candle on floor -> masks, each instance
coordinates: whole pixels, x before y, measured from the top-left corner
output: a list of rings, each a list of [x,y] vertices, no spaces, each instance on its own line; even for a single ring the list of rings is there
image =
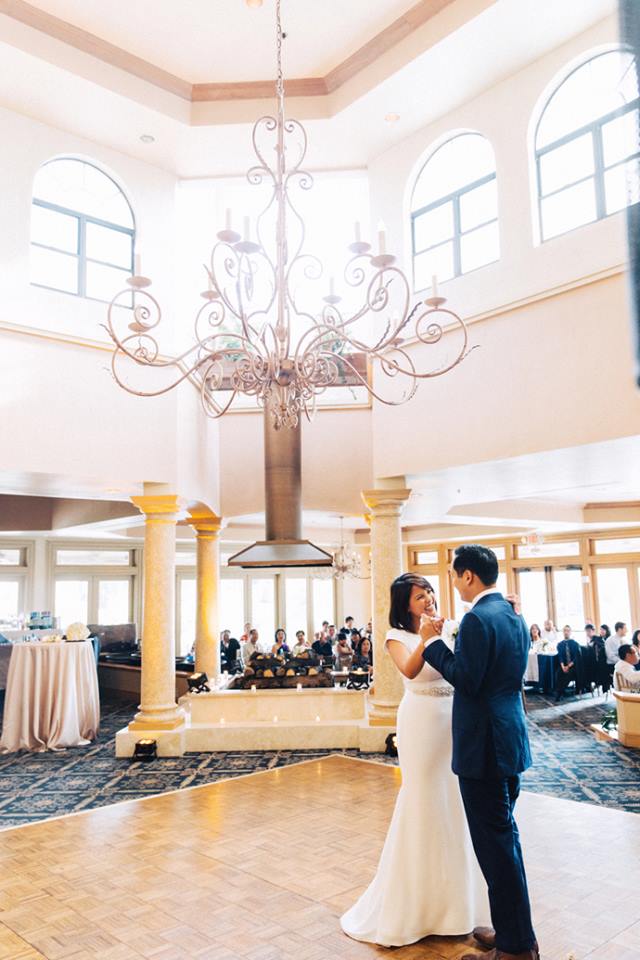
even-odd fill
[[[251,685],[251,691],[252,693],[256,693],[257,691],[257,689],[255,685]]]
[[[296,686],[297,691],[300,692],[301,692],[302,688],[302,684],[301,683],[297,683]]]
[[[226,718],[222,717],[220,719],[220,725],[223,726],[225,725],[225,719]]]
[[[320,716],[316,716],[316,719],[315,717],[316,722],[320,722]]]
[[[274,715],[273,720],[274,723],[276,723],[278,722],[278,718],[277,715]]]

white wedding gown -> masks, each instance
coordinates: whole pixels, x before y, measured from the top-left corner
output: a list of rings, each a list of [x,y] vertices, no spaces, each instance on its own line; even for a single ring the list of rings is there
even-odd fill
[[[402,782],[375,877],[357,902],[341,918],[342,930],[352,938],[387,946],[407,945],[429,935],[460,935],[469,933],[475,926],[491,924],[486,886],[474,854],[456,777],[451,770],[452,743],[451,720],[453,688],[427,663],[414,681],[404,678],[405,692],[398,710],[397,740]],[[420,641],[419,635],[396,629],[388,631],[387,639],[401,640],[411,652]]]

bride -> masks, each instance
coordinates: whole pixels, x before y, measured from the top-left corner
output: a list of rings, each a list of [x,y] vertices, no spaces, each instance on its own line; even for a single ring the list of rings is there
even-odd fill
[[[340,918],[343,931],[354,939],[389,946],[407,945],[430,935],[468,934],[475,927],[488,925],[490,917],[486,886],[473,851],[456,777],[451,770],[452,737],[451,722],[453,688],[422,659],[423,643],[419,634],[421,617],[437,617],[435,594],[427,579],[409,572],[398,577],[391,586],[390,629],[386,641],[387,650],[404,679],[404,693],[397,716],[397,746],[403,779],[375,877],[357,902]],[[448,621],[442,630],[445,641],[451,638]]]

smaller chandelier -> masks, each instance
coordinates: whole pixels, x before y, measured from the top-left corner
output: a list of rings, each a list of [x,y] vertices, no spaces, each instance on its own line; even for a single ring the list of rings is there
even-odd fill
[[[333,561],[332,572],[335,579],[344,579],[348,577],[355,579],[370,579],[370,573],[369,564],[366,564],[363,570],[362,558],[359,553],[344,541],[344,536],[343,525],[344,517],[341,515],[340,520],[341,542],[339,547],[333,554]]]

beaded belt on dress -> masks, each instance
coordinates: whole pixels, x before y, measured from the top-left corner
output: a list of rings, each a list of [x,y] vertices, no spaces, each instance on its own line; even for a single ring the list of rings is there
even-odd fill
[[[407,686],[407,689],[414,694],[438,697],[449,697],[454,695],[454,688],[449,685],[447,686],[440,686],[424,687],[420,688],[411,686]]]

